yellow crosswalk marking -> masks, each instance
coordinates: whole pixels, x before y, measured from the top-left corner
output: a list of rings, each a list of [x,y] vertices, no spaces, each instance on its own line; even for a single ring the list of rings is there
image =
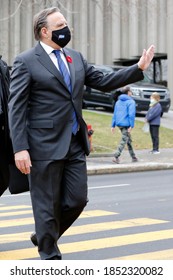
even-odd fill
[[[116,258],[116,260],[173,260],[173,249],[169,249],[167,250],[159,251],[146,253],[142,254],[138,254]]]
[[[173,240],[173,230],[161,230],[163,231],[158,231],[141,233],[128,235],[114,237],[95,239],[97,240],[87,240],[83,241],[64,244],[61,245],[61,249],[63,253],[77,252],[91,250],[105,248],[116,247],[133,244],[140,243],[150,242],[159,240],[163,240],[172,238]]]
[[[0,207],[0,211],[6,211],[9,210],[7,211],[11,210],[22,209],[33,208],[29,205],[16,205],[14,206],[8,206]]]
[[[0,228],[11,227],[16,226],[33,224],[34,223],[34,219],[32,218],[19,218],[17,219],[5,220],[1,220],[0,223]],[[114,215],[118,213],[116,213],[107,211],[95,210],[93,211],[87,211],[83,212],[79,218],[87,218],[103,216]]]
[[[0,244],[5,244],[15,242],[26,241],[30,240],[30,238],[31,232],[23,232],[21,233],[22,232],[18,233],[8,234],[0,235]]]
[[[110,248],[114,247],[115,248],[126,245],[141,243],[156,241],[162,240],[169,239],[173,238],[173,230],[161,230],[163,231],[158,231],[141,233],[122,236],[113,237],[96,239],[94,240],[89,240],[77,242],[61,244],[59,246],[63,254],[68,253],[73,253],[91,250]],[[38,256],[37,249],[35,248],[26,248],[28,249],[24,249],[7,251],[0,252],[0,260],[15,260],[28,259],[37,258]]]
[[[147,225],[159,224],[163,223],[167,223],[169,221],[160,220],[145,218],[139,218],[137,219],[133,219],[118,221],[107,222],[101,223],[90,224],[78,226],[74,226],[70,228],[66,231],[65,235],[73,235],[78,234],[91,233],[95,232],[111,230],[116,229],[120,229],[130,227],[137,227]]]
[[[79,226],[74,226],[70,228],[65,232],[64,236],[78,235],[80,234],[97,232],[104,231],[109,231],[109,230],[125,228],[130,227],[137,227],[145,225],[150,225],[166,223],[168,221],[145,218],[140,218],[138,219],[133,219],[120,221],[108,222],[100,223],[90,224]],[[29,240],[31,232],[25,232],[21,233],[20,231],[20,233],[0,235],[0,244],[15,242],[25,241]]]
[[[67,243],[60,243],[64,241],[61,238],[59,247],[63,254],[82,252],[107,248],[116,248],[121,246],[138,244],[139,243],[144,243],[169,239],[173,239],[173,229],[165,230],[139,233],[120,236],[116,236],[105,238],[101,238],[90,240],[86,240]],[[117,229],[139,227],[167,223],[170,221],[146,218],[142,218],[123,220],[117,220],[113,217],[119,213],[101,210],[90,210],[82,212],[79,219],[93,218],[96,217],[113,216],[111,221],[92,223],[96,220],[89,221],[89,224],[81,225],[74,225],[67,230],[64,235],[69,236],[79,235],[87,233],[104,232]],[[31,205],[22,205],[6,206],[0,204],[0,217],[11,217],[8,219],[0,220],[0,228],[5,228],[17,226],[30,225],[34,225],[34,220],[32,216],[32,209]],[[173,249],[160,251],[137,254],[115,258],[117,260],[152,260],[156,259],[164,260],[173,259]],[[36,248],[25,248],[25,249],[5,251],[0,252],[0,260],[17,260],[38,258],[39,256]],[[0,244],[4,244],[25,241],[29,241],[31,232],[21,232],[17,233],[0,234]],[[30,214],[30,217],[23,218],[20,216]]]
[[[25,225],[34,224],[34,219],[32,218],[22,218],[18,219],[6,220],[1,220],[0,223],[0,228],[12,227],[16,226],[20,226]]]
[[[6,251],[0,252],[0,260],[18,260],[31,259],[39,257],[39,255],[36,248],[26,248],[28,249],[24,249],[16,250]]]
[[[6,212],[0,213],[0,217],[6,217],[11,216],[9,217],[14,216],[18,216],[28,214],[32,214],[33,213],[32,210],[26,210],[24,211],[17,211],[13,212],[15,211],[11,212]]]
[[[99,210],[90,210],[82,212],[79,218],[84,218],[97,217],[106,216],[115,215],[119,214],[119,213],[107,211]]]

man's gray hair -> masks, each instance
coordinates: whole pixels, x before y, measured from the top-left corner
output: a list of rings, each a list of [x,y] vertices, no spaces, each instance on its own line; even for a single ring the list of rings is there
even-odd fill
[[[34,35],[36,40],[39,41],[41,38],[41,30],[43,27],[47,27],[47,17],[51,14],[55,13],[56,12],[60,12],[60,11],[58,7],[50,7],[52,8],[48,8],[41,11],[34,16]]]

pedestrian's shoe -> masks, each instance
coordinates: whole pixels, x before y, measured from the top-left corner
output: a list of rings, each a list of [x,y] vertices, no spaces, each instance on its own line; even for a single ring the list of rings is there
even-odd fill
[[[114,163],[119,164],[120,162],[119,158],[115,157],[112,159],[113,164]]]
[[[31,234],[30,239],[34,246],[38,246],[37,237],[35,232]]]
[[[33,232],[30,237],[30,239],[34,246],[38,246],[37,237],[35,232]],[[57,255],[52,257],[46,260],[61,260],[62,258],[61,251],[60,253],[58,246],[57,249]]]
[[[153,150],[152,154],[160,154],[160,151],[156,150]]]
[[[138,159],[135,157],[133,157],[132,160],[132,162],[138,162]]]

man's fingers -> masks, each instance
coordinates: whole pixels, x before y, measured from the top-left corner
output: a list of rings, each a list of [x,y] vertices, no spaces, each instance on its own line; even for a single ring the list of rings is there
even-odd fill
[[[31,165],[27,163],[29,162],[27,161],[19,161],[21,160],[15,162],[17,167],[21,172],[25,174],[29,174],[30,173],[30,169]]]
[[[145,56],[146,54],[146,49],[143,49],[142,56]]]
[[[154,55],[154,51],[155,49],[154,45],[151,45],[147,51],[146,54],[151,57],[149,58],[152,59]]]
[[[30,157],[28,151],[22,151],[15,154],[15,163],[17,167],[21,172],[25,174],[29,174],[30,172],[30,167],[32,166],[31,163]]]

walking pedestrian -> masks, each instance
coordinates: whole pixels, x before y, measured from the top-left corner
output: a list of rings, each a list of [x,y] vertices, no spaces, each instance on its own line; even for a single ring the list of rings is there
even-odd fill
[[[136,162],[138,161],[133,148],[132,143],[131,131],[134,126],[135,121],[136,107],[135,102],[132,97],[131,98],[132,93],[129,86],[125,86],[120,92],[120,96],[119,94],[118,100],[115,104],[113,117],[112,120],[112,127],[111,129],[112,133],[115,133],[115,127],[117,127],[120,129],[122,137],[120,142],[115,153],[113,160],[114,163],[118,164],[120,163],[120,159],[119,158],[126,145],[127,145],[129,153],[132,159],[132,162]]]
[[[160,124],[161,120],[162,108],[159,102],[160,101],[160,97],[159,93],[155,92],[151,95],[150,100],[150,102],[149,109],[146,115],[146,120],[149,124],[149,128],[152,142],[152,148],[151,153],[154,154],[158,154],[160,153],[159,148],[159,132]]]
[[[16,165],[21,172],[28,175],[29,179],[32,204],[35,222],[36,234],[32,235],[32,240],[38,249],[41,259],[48,260],[57,260],[62,258],[57,242],[61,235],[68,229],[81,213],[88,202],[87,189],[87,180],[86,157],[90,151],[90,146],[87,127],[82,117],[82,98],[84,85],[104,91],[109,91],[123,86],[129,83],[143,79],[143,71],[149,66],[154,54],[154,47],[150,46],[148,50],[144,50],[138,63],[116,73],[105,75],[86,62],[81,53],[66,47],[71,38],[71,34],[66,20],[57,7],[52,7],[39,12],[34,19],[34,29],[35,39],[39,42],[35,47],[20,54],[15,58],[11,78],[9,105],[9,120]]]

